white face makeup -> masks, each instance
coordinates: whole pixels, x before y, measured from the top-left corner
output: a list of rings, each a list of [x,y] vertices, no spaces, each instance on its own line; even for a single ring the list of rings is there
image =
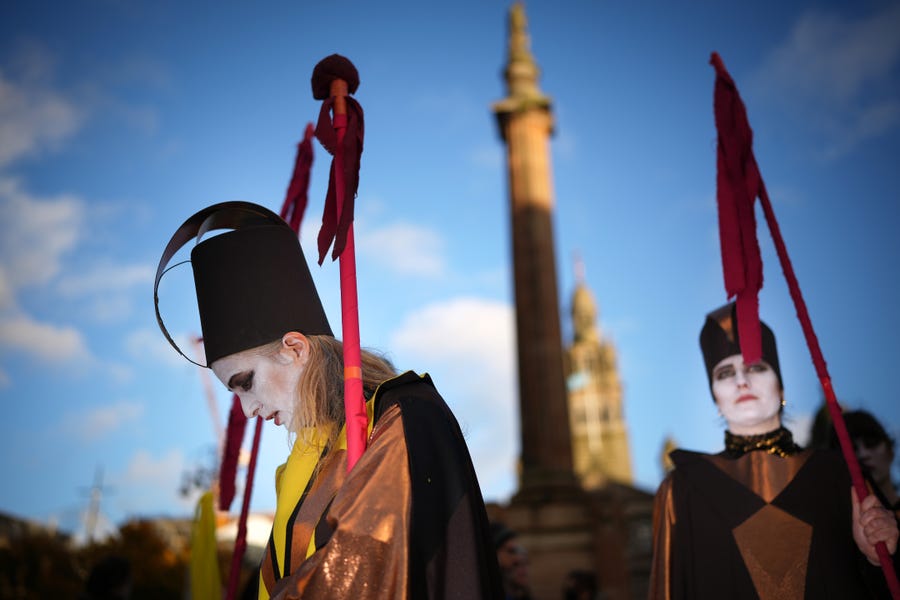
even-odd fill
[[[736,354],[720,361],[712,371],[712,392],[721,413],[727,423],[729,431],[738,435],[755,435],[770,432],[780,427],[781,390],[777,376],[772,368],[764,360],[749,366],[744,364],[742,355]]]
[[[227,356],[214,362],[211,368],[219,380],[231,391],[238,395],[245,415],[250,418],[258,415],[267,420],[274,419],[277,425],[284,425],[290,430],[296,404],[299,400],[298,385],[306,363],[305,345],[299,355],[292,347],[285,345],[274,355],[263,355],[255,348]]]

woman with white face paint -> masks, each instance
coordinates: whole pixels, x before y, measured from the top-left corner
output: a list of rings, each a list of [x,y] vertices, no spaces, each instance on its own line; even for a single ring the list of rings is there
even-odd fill
[[[875,545],[883,541],[897,564],[898,527],[895,517],[871,494],[861,503],[857,501],[845,463],[838,452],[802,450],[781,422],[785,401],[774,333],[761,322],[762,361],[746,365],[741,354],[734,303],[709,313],[699,338],[714,403],[725,423],[725,450],[715,455],[679,450],[669,454],[675,466],[657,490],[654,518],[654,552],[650,599],[693,599],[754,598],[778,600],[824,598],[876,598],[890,597],[879,566]]]
[[[295,234],[281,218],[261,206],[243,202],[227,202],[199,211],[180,227],[164,251],[157,273],[156,289],[171,257],[190,239],[200,239],[190,252],[207,363],[224,386],[239,397],[245,415],[273,421],[292,432],[295,441],[285,464],[276,473],[277,504],[272,532],[260,566],[259,598],[305,599],[497,598],[503,592],[481,492],[460,427],[428,376],[409,372],[398,374],[385,358],[363,350],[361,375],[368,419],[367,449],[348,474],[344,422],[344,366],[342,343],[334,338]],[[163,325],[155,288],[158,321],[163,333],[181,353]],[[208,237],[217,228],[231,231]]]

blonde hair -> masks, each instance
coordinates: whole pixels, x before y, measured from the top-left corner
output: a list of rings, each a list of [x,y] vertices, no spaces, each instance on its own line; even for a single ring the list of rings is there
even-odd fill
[[[295,431],[304,443],[317,443],[307,437],[314,431],[327,434],[323,447],[331,447],[336,441],[345,418],[344,399],[344,366],[342,342],[328,335],[307,335],[309,356],[298,385],[298,393],[290,430]],[[361,355],[363,390],[365,397],[370,397],[381,383],[397,375],[395,368],[384,356],[363,348]],[[274,354],[278,352],[283,342],[279,340],[259,348],[262,353]]]

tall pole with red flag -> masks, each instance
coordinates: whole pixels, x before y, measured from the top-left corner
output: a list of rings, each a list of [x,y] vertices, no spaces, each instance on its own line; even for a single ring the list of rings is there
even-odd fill
[[[759,198],[815,368],[824,392],[828,408],[853,485],[860,502],[869,494],[847,430],[818,341],[815,333],[752,149],[752,133],[743,103],[734,82],[717,53],[713,52],[710,61],[716,72],[714,95],[715,120],[718,133],[717,166],[717,198],[724,280],[728,298],[736,297],[738,328],[742,333],[740,342],[744,361],[749,365],[761,358],[761,343],[758,310],[758,292],[762,286],[762,265],[756,232],[754,201]],[[881,542],[875,546],[893,600],[900,600],[900,586],[885,544]]]
[[[364,131],[362,107],[350,96],[359,87],[358,71],[347,58],[334,53],[321,61],[314,68],[311,81],[314,99],[323,100],[315,133],[318,140],[333,157],[322,223],[318,238],[319,264],[323,262],[329,247],[333,244],[332,259],[339,259],[344,367],[344,394],[347,442],[347,470],[351,470],[365,449],[368,423],[363,395],[353,219],[354,200],[357,192]]]

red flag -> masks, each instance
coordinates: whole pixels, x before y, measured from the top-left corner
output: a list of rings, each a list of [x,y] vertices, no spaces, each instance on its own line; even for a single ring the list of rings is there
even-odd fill
[[[758,308],[758,294],[763,282],[762,265],[756,231],[754,204],[763,183],[752,150],[752,131],[748,122],[745,108],[735,85],[717,53],[712,53],[711,63],[716,69],[714,96],[715,121],[718,132],[717,171],[717,198],[723,271],[726,291],[729,298],[736,296],[736,308],[741,349],[746,364],[752,364],[761,359],[761,339]]]
[[[728,295],[736,292],[739,328],[754,326],[756,356],[759,357],[758,291],[762,284],[762,266],[755,233],[754,200],[759,198],[812,359],[825,395],[826,402],[854,488],[860,501],[867,497],[868,493],[819,344],[765,187],[752,152],[752,132],[747,121],[746,112],[735,85],[715,51],[710,62],[716,68],[715,97],[716,125],[719,133],[718,172],[718,197],[723,264]],[[884,542],[878,542],[876,549],[889,591],[893,599],[900,600],[900,584]],[[741,347],[745,362],[749,363],[747,338],[741,329]]]
[[[240,451],[248,418],[244,415],[238,396],[234,395],[232,399],[232,405],[230,410],[223,453],[219,474],[219,509],[224,511],[228,510],[233,500],[236,489],[235,480]]]
[[[342,125],[336,121],[343,115],[335,115],[336,122],[332,122],[331,113],[334,103],[334,97],[327,98],[323,102],[315,132],[316,137],[327,151],[334,156],[337,152],[341,153],[343,167],[341,175],[335,172],[339,161],[332,161],[322,223],[318,238],[319,264],[322,264],[329,247],[334,242],[332,260],[337,259],[346,247],[348,232],[354,216],[354,202],[358,187],[361,156],[363,148],[364,126],[363,110],[359,103],[348,95],[345,99],[346,105],[346,126],[342,138],[338,138],[336,130]],[[341,207],[337,207],[338,199],[336,179],[340,175],[343,179],[343,201]]]
[[[330,243],[334,241],[333,259],[339,258],[343,340],[345,417],[347,437],[347,470],[351,470],[366,448],[367,420],[363,390],[353,223],[353,206],[357,188],[364,133],[362,107],[348,95],[355,93],[359,83],[359,75],[354,65],[345,57],[333,54],[320,61],[314,68],[311,83],[314,98],[323,100],[315,135],[333,156],[322,226],[318,239],[321,266]]]
[[[310,181],[310,172],[313,159],[312,139],[314,132],[312,123],[308,123],[306,127],[303,140],[299,143],[292,176],[281,211],[281,217],[287,221],[293,230],[299,234],[299,230],[308,201],[308,189]]]

